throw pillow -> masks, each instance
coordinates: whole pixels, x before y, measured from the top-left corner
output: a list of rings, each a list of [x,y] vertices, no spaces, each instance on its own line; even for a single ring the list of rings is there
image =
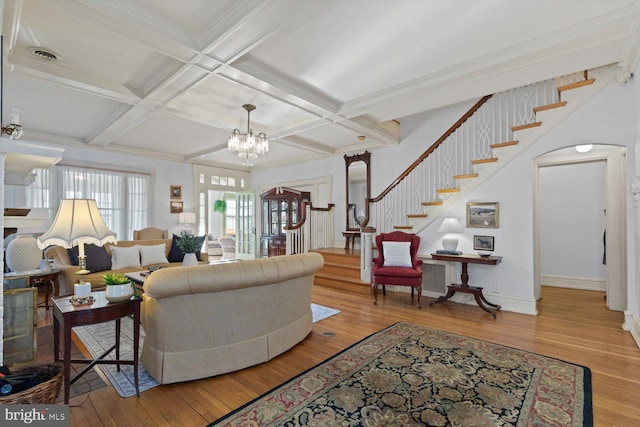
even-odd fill
[[[86,266],[87,270],[94,272],[107,270],[111,269],[112,264],[111,259],[106,250],[103,246],[97,246],[93,244],[85,244],[84,247],[86,259]],[[74,246],[67,250],[71,264],[75,266],[79,265],[78,254],[79,256],[79,250],[78,246]]]
[[[112,269],[114,270],[132,267],[141,267],[140,260],[139,245],[135,245],[130,247],[125,247],[111,246],[112,260]]]
[[[88,271],[94,272],[110,270],[112,266],[112,261],[106,250],[103,246],[98,246],[91,244],[85,244],[86,266]]]
[[[182,262],[183,260],[184,254],[181,250],[177,245],[177,240],[180,238],[174,234],[172,240],[172,244],[167,258],[169,262]]]
[[[401,242],[385,241],[383,244],[384,267],[412,267],[412,262],[410,254],[410,248],[411,242]]]
[[[165,264],[169,262],[165,254],[165,250],[166,248],[165,244],[159,244],[157,245],[139,245],[139,249],[141,258],[141,266],[147,266],[157,264]]]
[[[75,246],[71,248],[66,249],[70,260],[70,264],[76,266],[80,265],[77,256],[78,258],[79,251],[78,246]]]

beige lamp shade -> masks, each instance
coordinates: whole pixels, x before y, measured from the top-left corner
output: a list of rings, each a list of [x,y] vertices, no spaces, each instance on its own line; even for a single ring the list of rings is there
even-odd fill
[[[110,230],[106,225],[98,209],[96,201],[91,199],[63,199],[60,204],[57,214],[50,228],[37,239],[38,246],[43,249],[51,245],[58,245],[66,248],[70,248],[77,244],[91,243],[96,245],[101,246],[108,242],[117,243],[116,233]]]
[[[184,212],[179,214],[179,223],[182,224],[195,224],[196,220],[196,216],[194,212]]]

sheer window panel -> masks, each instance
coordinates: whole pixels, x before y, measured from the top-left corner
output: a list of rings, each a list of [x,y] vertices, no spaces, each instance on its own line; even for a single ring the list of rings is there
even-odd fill
[[[115,232],[120,240],[129,239],[133,234],[133,230],[146,227],[148,222],[150,175],[140,173],[115,171],[66,166],[55,166],[48,169],[37,169],[35,182],[27,187],[27,200],[30,206],[49,208],[53,217],[57,211],[61,199],[83,198],[95,199],[101,214],[108,227]]]

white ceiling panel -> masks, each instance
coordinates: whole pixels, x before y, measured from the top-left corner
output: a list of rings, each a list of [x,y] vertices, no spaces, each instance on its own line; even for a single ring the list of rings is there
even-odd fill
[[[7,0],[1,1],[4,57],[4,122],[9,120],[11,107],[20,106],[25,137],[34,141],[78,145],[247,170],[236,156],[226,150],[226,139],[233,128],[246,129],[248,116],[241,105],[254,104],[258,108],[250,114],[253,132],[265,132],[272,138],[272,150],[254,163],[256,168],[264,168],[400,143],[398,127],[382,125],[388,121],[584,69],[616,63],[621,76],[630,76],[640,59],[640,1],[433,0],[429,1],[382,0],[302,1],[219,0]],[[29,46],[40,46],[60,55],[61,61],[47,62],[29,53]]]

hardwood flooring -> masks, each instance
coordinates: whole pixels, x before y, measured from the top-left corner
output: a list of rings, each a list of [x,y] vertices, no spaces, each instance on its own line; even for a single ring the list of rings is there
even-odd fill
[[[499,312],[496,319],[474,305],[465,305],[449,302],[429,308],[426,297],[421,310],[411,304],[409,294],[389,292],[374,307],[371,297],[316,285],[312,302],[341,310],[340,314],[316,323],[312,332],[302,343],[270,362],[236,372],[206,379],[157,387],[144,392],[140,397],[121,398],[110,385],[71,400],[71,426],[203,426],[369,335],[398,321],[405,321],[526,350],[587,366],[592,369],[594,426],[637,426],[640,419],[640,351],[629,333],[621,329],[623,313],[607,311],[603,293],[543,287],[538,316]],[[39,325],[51,325],[50,313],[41,308],[39,312]],[[323,336],[324,331],[334,332],[334,336]]]

